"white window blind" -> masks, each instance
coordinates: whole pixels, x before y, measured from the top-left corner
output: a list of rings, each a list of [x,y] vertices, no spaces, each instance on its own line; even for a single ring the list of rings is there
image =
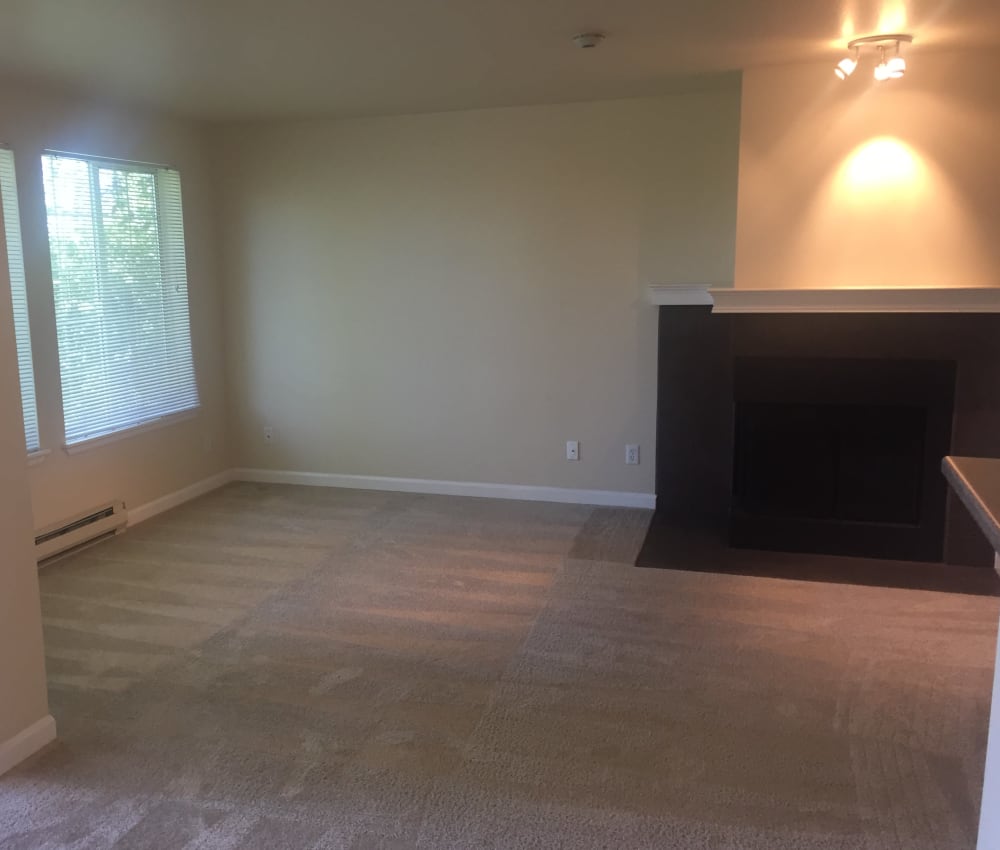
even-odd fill
[[[66,441],[70,445],[139,426],[198,406],[199,401],[192,359],[180,179],[176,170],[58,153],[45,153],[42,161],[55,301]]]
[[[24,424],[27,452],[39,451],[40,445],[27,298],[16,181],[13,154],[9,149],[0,148],[0,186],[10,282]]]

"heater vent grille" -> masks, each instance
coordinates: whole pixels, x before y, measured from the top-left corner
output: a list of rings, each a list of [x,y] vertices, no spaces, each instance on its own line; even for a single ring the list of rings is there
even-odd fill
[[[113,516],[115,511],[114,504],[67,524],[59,528],[40,535],[36,536],[35,541],[36,546],[70,533],[101,520]]]
[[[83,513],[54,526],[41,531],[35,537],[36,560],[40,563],[57,555],[66,553],[118,533],[124,529],[127,523],[127,512],[123,502],[118,501]]]

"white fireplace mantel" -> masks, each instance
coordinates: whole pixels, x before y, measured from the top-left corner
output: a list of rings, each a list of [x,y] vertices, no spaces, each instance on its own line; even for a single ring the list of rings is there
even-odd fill
[[[658,306],[711,306],[714,313],[1000,313],[1000,287],[783,289],[746,289],[729,287],[649,285],[648,296],[651,303]]]

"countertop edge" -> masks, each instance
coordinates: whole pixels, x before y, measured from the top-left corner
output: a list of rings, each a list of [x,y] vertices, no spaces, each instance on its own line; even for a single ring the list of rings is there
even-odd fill
[[[994,514],[962,472],[960,465],[954,458],[947,456],[942,461],[942,471],[952,488],[963,504],[969,511],[978,526],[996,552],[1000,553],[1000,521]],[[997,569],[1000,574],[1000,564]]]

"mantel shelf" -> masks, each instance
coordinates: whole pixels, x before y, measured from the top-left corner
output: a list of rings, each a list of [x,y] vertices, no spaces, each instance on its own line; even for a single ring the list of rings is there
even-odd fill
[[[651,285],[648,294],[652,304],[660,306],[711,306],[714,313],[1000,313],[1000,287],[784,289],[744,289],[728,287]]]

